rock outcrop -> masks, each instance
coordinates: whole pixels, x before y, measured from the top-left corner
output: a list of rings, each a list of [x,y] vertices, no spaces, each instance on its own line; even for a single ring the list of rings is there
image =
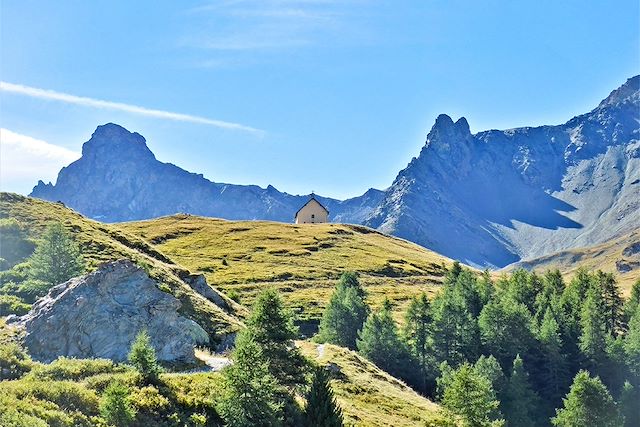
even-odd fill
[[[24,342],[33,358],[42,361],[50,361],[60,356],[83,358],[95,357],[112,359],[118,361],[126,360],[130,346],[139,330],[147,329],[159,360],[189,362],[194,361],[194,345],[208,342],[208,335],[197,323],[180,315],[177,311],[181,303],[171,295],[160,290],[155,282],[139,267],[126,259],[102,265],[97,271],[68,281],[51,289],[48,295],[37,301],[30,312],[19,320],[26,330]]]

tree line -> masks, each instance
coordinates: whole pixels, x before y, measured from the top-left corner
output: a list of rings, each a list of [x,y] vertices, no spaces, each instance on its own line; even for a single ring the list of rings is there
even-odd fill
[[[634,284],[630,298],[624,303],[614,275],[600,271],[592,272],[581,269],[567,285],[557,269],[540,275],[520,269],[493,282],[488,272],[479,274],[454,262],[446,276],[441,290],[432,301],[424,294],[412,299],[401,327],[393,320],[391,304],[387,299],[379,310],[372,311],[366,302],[366,293],[353,272],[343,274],[323,314],[316,340],[347,347],[358,352],[389,373],[403,380],[417,391],[442,403],[454,419],[471,426],[585,426],[638,426],[640,422],[640,282]]]

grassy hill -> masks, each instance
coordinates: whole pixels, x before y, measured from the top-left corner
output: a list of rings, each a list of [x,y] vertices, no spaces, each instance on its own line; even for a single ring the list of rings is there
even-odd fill
[[[128,258],[145,268],[150,275],[160,283],[182,302],[181,313],[196,321],[213,337],[238,330],[242,326],[236,315],[242,316],[246,310],[231,301],[229,309],[224,310],[192,289],[187,282],[190,276],[190,272],[177,264],[140,238],[125,232],[113,226],[90,220],[59,203],[53,203],[9,193],[0,193],[0,219],[15,220],[26,235],[27,240],[36,241],[50,222],[60,222],[71,232],[80,246],[89,270],[106,261]],[[0,252],[0,257],[4,257],[9,248],[5,247]],[[5,240],[9,236],[1,236]]]
[[[339,404],[345,417],[345,424],[359,426],[394,426],[398,427],[411,426],[424,426],[429,421],[433,421],[438,417],[439,405],[418,394],[402,382],[391,376],[354,352],[341,347],[327,344],[322,345],[306,342],[299,343],[305,356],[322,365],[334,364],[337,372],[333,374],[331,384]]]
[[[629,234],[611,240],[599,245],[562,251],[542,257],[516,263],[506,268],[506,272],[518,267],[542,272],[552,268],[558,268],[569,279],[581,266],[591,270],[598,269],[615,274],[624,294],[628,295],[633,283],[640,279],[640,229]]]
[[[369,294],[369,302],[376,306],[387,296],[398,307],[399,311],[412,296],[424,292],[434,292],[451,260],[407,241],[386,235],[362,226],[339,224],[309,224],[299,225],[260,221],[230,221],[187,215],[175,215],[152,220],[117,224],[118,229],[143,239],[156,249],[193,272],[203,273],[209,282],[230,295],[238,295],[242,304],[250,305],[257,294],[268,285],[278,288],[287,303],[296,309],[302,319],[317,319],[329,298],[340,274],[346,270],[357,271]]]

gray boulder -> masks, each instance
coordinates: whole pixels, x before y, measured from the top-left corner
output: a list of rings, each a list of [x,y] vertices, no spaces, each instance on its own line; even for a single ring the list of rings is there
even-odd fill
[[[84,276],[72,279],[51,289],[48,295],[37,301],[30,312],[19,320],[26,330],[24,342],[33,358],[47,362],[61,356],[81,358],[107,358],[119,361],[126,360],[132,342],[140,330],[147,329],[159,360],[189,362],[194,361],[194,345],[208,342],[208,335],[197,323],[178,314],[181,303],[173,296],[160,290],[155,282],[140,268],[127,259],[102,265],[97,271]]]

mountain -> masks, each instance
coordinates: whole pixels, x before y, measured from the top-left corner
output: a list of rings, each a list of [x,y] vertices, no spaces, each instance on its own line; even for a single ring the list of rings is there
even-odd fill
[[[640,221],[640,76],[636,76],[614,91],[593,110],[557,126],[526,127],[501,131],[493,130],[471,134],[465,117],[455,121],[445,114],[438,117],[419,156],[400,172],[381,203],[364,223],[385,232],[406,238],[440,253],[473,265],[501,267],[519,260],[532,258],[570,248],[594,245],[638,228]]]
[[[295,196],[280,192],[272,186],[264,187],[213,183],[199,174],[191,173],[171,164],[158,161],[147,145],[143,135],[133,133],[118,125],[110,123],[98,127],[89,140],[82,145],[82,157],[60,171],[55,185],[41,181],[34,187],[31,196],[51,201],[60,201],[91,218],[107,222],[115,222],[153,218],[183,212],[192,214],[241,220],[259,219],[292,222],[295,212],[308,200],[309,196]],[[383,192],[371,188],[362,196],[343,201],[321,197],[317,197],[329,210],[334,221],[360,223],[382,198]]]
[[[601,269],[610,272],[614,272],[623,292],[628,293],[634,283],[640,279],[640,228],[635,231],[594,246],[574,248],[532,259],[515,263],[506,268],[507,272],[517,268],[523,268],[543,272],[549,269],[558,268],[568,279],[580,268],[585,268],[591,270]]]
[[[410,240],[444,255],[475,266],[498,267],[572,248],[595,245],[632,231],[640,225],[640,76],[635,76],[613,92],[592,111],[576,117],[561,125],[486,131],[472,134],[464,117],[454,122],[447,114],[438,116],[421,151],[384,191],[372,189],[361,196],[343,201],[318,197],[330,211],[331,221],[361,224]],[[39,182],[30,195],[52,201],[61,201],[91,218],[112,222],[153,218],[180,212],[239,220],[261,219],[291,222],[296,211],[309,198],[280,192],[270,185],[266,188],[216,183],[167,163],[156,160],[143,137],[114,124],[100,126],[84,145],[81,158],[60,171],[56,184]]]

